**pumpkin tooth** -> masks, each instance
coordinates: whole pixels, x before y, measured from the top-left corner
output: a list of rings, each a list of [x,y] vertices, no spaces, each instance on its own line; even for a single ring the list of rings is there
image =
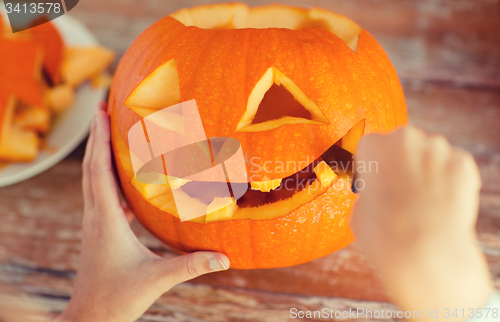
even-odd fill
[[[206,209],[206,223],[213,222],[231,219],[238,207],[236,201],[233,197],[224,197],[220,198],[216,196],[213,201],[210,203]]]
[[[172,189],[177,189],[181,187],[187,183],[191,181],[192,180],[187,179],[177,178],[178,177],[167,176],[168,178],[168,180],[166,180],[166,184]]]
[[[155,197],[164,193],[168,190],[168,186],[164,184],[150,184],[141,182],[137,180],[136,176],[134,176],[131,181],[132,186],[133,186],[137,189],[140,194],[144,196],[145,199],[150,199]]]
[[[360,121],[355,125],[342,137],[341,146],[343,149],[353,154],[356,154],[358,144],[361,138],[364,134],[365,126],[365,119],[363,119]]]
[[[251,189],[255,190],[259,190],[263,192],[268,192],[275,189],[279,186],[280,186],[282,179],[277,179],[273,180],[259,181],[252,182],[250,183],[251,187]]]
[[[330,186],[335,180],[338,176],[335,173],[326,162],[322,161],[314,168],[314,171],[319,180],[324,188],[326,188]]]

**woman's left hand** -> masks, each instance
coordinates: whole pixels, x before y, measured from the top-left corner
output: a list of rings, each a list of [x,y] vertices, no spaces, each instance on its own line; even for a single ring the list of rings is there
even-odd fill
[[[66,310],[55,321],[135,321],[164,293],[178,284],[207,273],[228,269],[230,264],[228,259],[224,254],[213,252],[197,252],[170,259],[160,257],[141,244],[130,228],[126,213],[120,202],[113,172],[110,145],[110,128],[109,119],[102,106],[97,111],[91,130],[83,163],[83,184],[84,208],[80,262],[75,283],[74,293]]]

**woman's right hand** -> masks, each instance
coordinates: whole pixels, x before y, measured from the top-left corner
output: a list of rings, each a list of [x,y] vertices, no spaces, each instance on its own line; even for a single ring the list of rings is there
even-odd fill
[[[473,157],[467,152],[452,147],[443,136],[432,136],[412,127],[405,127],[387,135],[371,134],[361,140],[356,162],[371,165],[372,172],[358,172],[357,177],[365,186],[360,194],[352,215],[351,224],[359,245],[368,259],[375,267],[382,281],[396,303],[405,310],[422,311],[425,319],[429,312],[438,309],[440,319],[429,319],[433,321],[451,321],[464,319],[444,318],[447,310],[481,308],[492,293],[492,283],[487,264],[478,244],[475,229],[479,203],[480,175]]]

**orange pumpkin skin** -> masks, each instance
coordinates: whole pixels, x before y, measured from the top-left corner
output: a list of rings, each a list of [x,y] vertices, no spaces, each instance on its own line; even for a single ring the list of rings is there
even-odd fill
[[[203,250],[220,251],[230,257],[231,267],[240,269],[281,267],[299,264],[324,256],[348,245],[354,239],[348,225],[348,218],[356,197],[348,187],[340,191],[332,187],[314,200],[279,218],[267,220],[233,220],[211,223],[180,222],[178,218],[151,205],[129,182],[133,175],[116,155],[126,153],[128,129],[142,118],[124,104],[131,92],[158,67],[173,59],[177,62],[181,97],[181,101],[196,100],[207,137],[233,137],[239,140],[244,153],[263,162],[300,162],[315,160],[361,119],[365,119],[365,133],[386,132],[407,123],[406,105],[403,92],[395,70],[378,42],[364,29],[359,35],[357,53],[350,49],[342,39],[325,30],[315,29],[290,30],[278,28],[256,29],[209,30],[185,26],[171,17],[165,17],[150,27],[136,39],[121,60],[112,85],[108,111],[111,116],[112,142],[119,179],[124,195],[140,223],[159,239],[180,252]],[[331,124],[312,125],[303,124],[287,125],[263,132],[236,132],[237,125],[245,111],[250,92],[268,69],[274,66],[289,78],[320,108]],[[246,165],[253,181],[279,179],[292,175],[293,171],[268,172]]]

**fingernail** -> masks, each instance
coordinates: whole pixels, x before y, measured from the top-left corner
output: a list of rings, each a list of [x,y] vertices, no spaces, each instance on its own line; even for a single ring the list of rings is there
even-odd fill
[[[219,258],[214,258],[210,260],[209,263],[210,268],[215,271],[226,270],[228,269],[224,264]]]
[[[357,190],[356,181],[358,176],[357,173],[355,173],[352,179],[352,184],[351,189],[353,193],[357,194],[360,192]]]
[[[105,110],[106,108],[106,102],[100,101],[101,102],[97,103],[96,108],[96,110]]]

